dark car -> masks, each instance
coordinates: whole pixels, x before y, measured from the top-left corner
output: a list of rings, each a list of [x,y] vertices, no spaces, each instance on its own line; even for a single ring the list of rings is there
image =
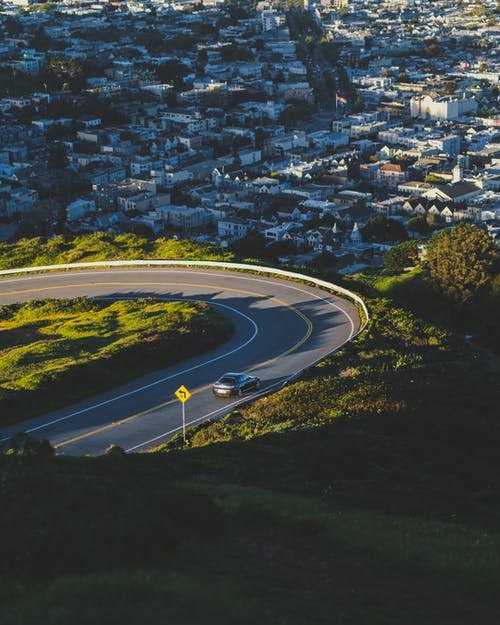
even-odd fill
[[[214,395],[225,396],[236,395],[241,396],[247,392],[259,389],[261,385],[261,381],[258,377],[252,376],[242,373],[227,373],[222,376],[214,383],[212,388]]]

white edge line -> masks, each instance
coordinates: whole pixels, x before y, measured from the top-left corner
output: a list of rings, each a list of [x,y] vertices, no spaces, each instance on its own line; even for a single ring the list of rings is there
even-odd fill
[[[247,398],[228,404],[216,410],[190,421],[186,425],[187,428],[201,421],[206,421],[215,416],[223,416],[227,413],[229,409],[245,404],[269,393],[272,389],[283,385],[283,380],[282,380],[260,390],[258,394],[253,394]],[[127,453],[148,445],[152,443],[182,430],[182,425],[160,435],[134,446],[126,450]]]
[[[215,305],[231,310],[245,318],[252,324],[254,329],[252,336],[239,346],[228,352],[183,370],[177,373],[170,375],[151,383],[127,392],[104,401],[85,408],[26,430],[27,433],[31,433],[66,420],[125,398],[148,389],[157,385],[168,381],[174,378],[210,364],[231,355],[244,348],[254,340],[258,334],[259,330],[255,321],[245,314],[225,304],[212,302]],[[0,439],[0,443],[10,440],[11,436]],[[190,300],[193,301],[203,301],[201,300]]]

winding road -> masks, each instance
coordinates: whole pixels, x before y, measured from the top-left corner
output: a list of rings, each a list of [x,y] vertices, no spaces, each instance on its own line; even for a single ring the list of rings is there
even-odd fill
[[[48,438],[60,453],[78,455],[103,453],[111,442],[129,451],[141,451],[160,444],[182,429],[181,405],[173,393],[182,383],[193,395],[185,405],[187,426],[221,416],[252,397],[220,399],[212,396],[211,383],[226,371],[250,371],[262,379],[261,396],[281,387],[287,381],[349,340],[360,328],[359,312],[353,303],[321,289],[282,279],[231,271],[191,268],[121,268],[84,270],[4,277],[0,281],[0,304],[51,297],[70,298],[83,296],[116,299],[152,296],[167,300],[191,300],[207,302],[232,321],[236,331],[231,339],[211,352],[184,360],[175,365],[138,378],[126,384],[54,412],[0,430],[0,439],[4,440],[20,429],[41,438]]]

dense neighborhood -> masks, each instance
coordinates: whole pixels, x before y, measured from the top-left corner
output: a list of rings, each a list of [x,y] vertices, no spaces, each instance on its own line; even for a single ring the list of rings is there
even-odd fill
[[[500,21],[497,1],[455,2],[328,0],[308,4],[260,2],[256,5],[208,0],[202,2],[88,1],[34,4],[29,0],[0,3],[0,241],[30,236],[106,231],[188,238],[237,248],[250,257],[258,250],[281,262],[331,266],[341,273],[382,264],[383,253],[406,238],[424,241],[434,231],[464,220],[483,228],[500,244]]]
[[[0,625],[143,625],[150,622],[188,625],[500,625],[500,0],[0,0],[0,583]]]

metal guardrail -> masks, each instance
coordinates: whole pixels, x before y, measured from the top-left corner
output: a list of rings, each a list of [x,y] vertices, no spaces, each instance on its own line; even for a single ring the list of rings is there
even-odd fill
[[[89,268],[124,267],[170,266],[193,267],[244,271],[249,272],[262,273],[283,278],[302,281],[335,293],[342,295],[355,302],[361,307],[364,315],[360,328],[347,340],[351,341],[364,331],[370,318],[368,309],[362,298],[351,291],[333,283],[299,273],[266,266],[216,261],[172,260],[162,260],[150,259],[148,260],[100,261],[37,266],[0,270],[0,276],[4,276],[28,273]],[[318,364],[321,359],[291,376],[284,384],[299,377],[306,371]]]
[[[357,333],[351,339],[363,331],[369,320],[369,313],[365,303],[358,295],[342,287],[330,282],[295,272],[265,266],[217,261],[171,260],[161,260],[151,259],[148,260],[100,261],[37,266],[0,270],[0,276],[50,271],[90,268],[137,266],[190,266],[232,270],[250,271],[283,277],[308,282],[324,289],[338,293],[345,296],[359,304],[363,311],[365,319]]]

